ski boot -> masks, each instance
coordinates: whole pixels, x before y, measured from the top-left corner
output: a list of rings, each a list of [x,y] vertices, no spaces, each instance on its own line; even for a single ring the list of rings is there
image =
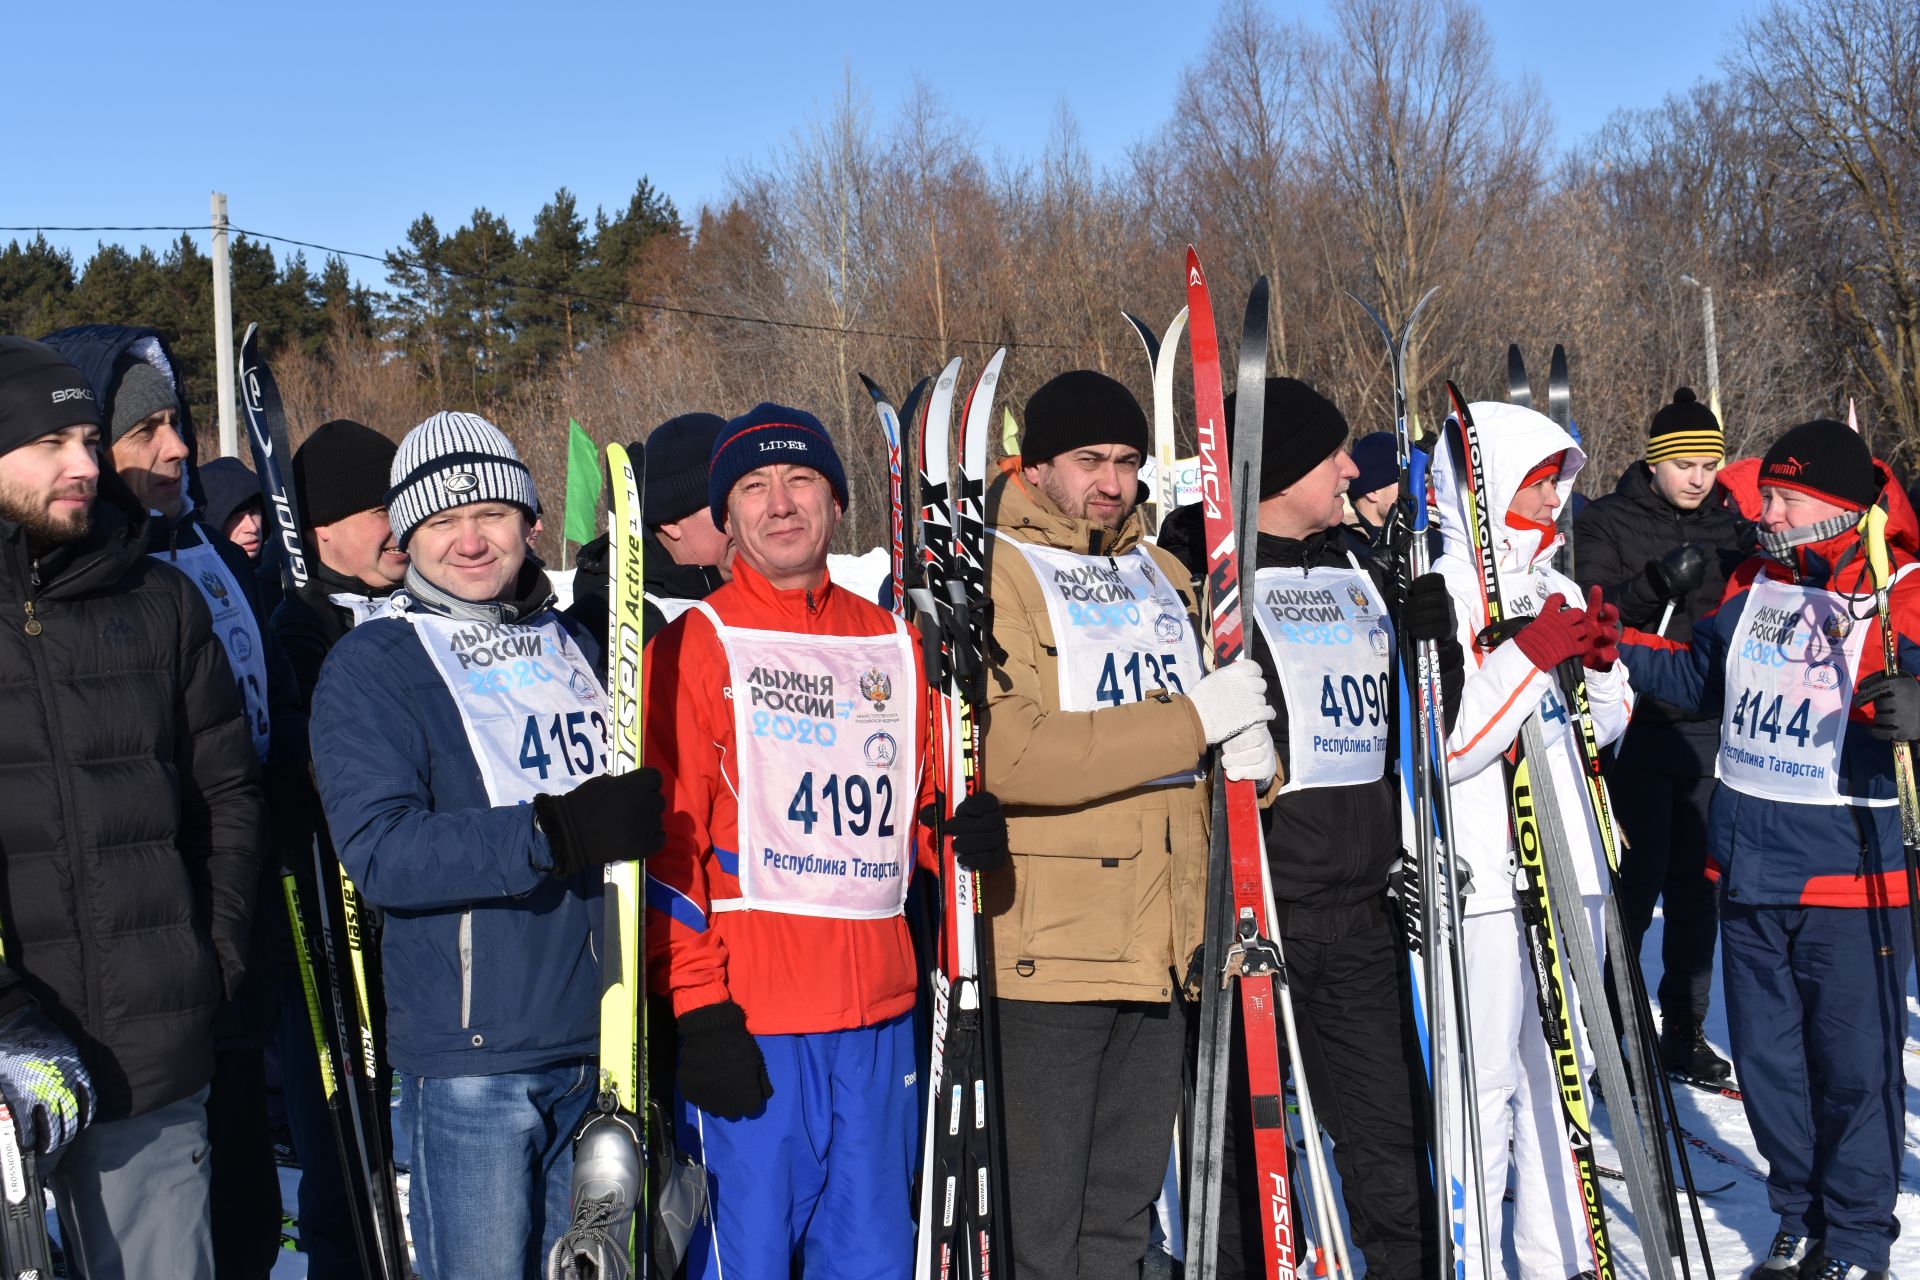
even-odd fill
[[[1804,1264],[1810,1261],[1817,1263],[1818,1240],[1784,1231],[1778,1231],[1774,1236],[1767,1255],[1748,1273],[1748,1280],[1799,1280]]]
[[[1706,1040],[1700,1023],[1665,1023],[1662,1028],[1660,1049],[1663,1067],[1674,1075],[1711,1086],[1726,1085],[1732,1078],[1732,1068],[1729,1062],[1718,1055]]]
[[[1824,1257],[1819,1260],[1816,1269],[1803,1269],[1802,1275],[1813,1280],[1888,1280],[1889,1274],[1887,1270],[1871,1271],[1836,1257]]]
[[[598,1277],[628,1277],[634,1213],[640,1202],[643,1183],[642,1140],[633,1118],[619,1111],[591,1111],[574,1136],[574,1167],[571,1188],[572,1224],[553,1246],[548,1258],[547,1280],[591,1280]]]

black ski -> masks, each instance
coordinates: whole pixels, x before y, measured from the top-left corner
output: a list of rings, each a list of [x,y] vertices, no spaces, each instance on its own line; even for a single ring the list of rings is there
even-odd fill
[[[324,830],[316,833],[310,877],[284,868],[282,884],[337,1155],[347,1186],[350,1215],[365,1273],[383,1280],[408,1280],[411,1268],[391,1153],[387,1100],[380,1096],[379,1081],[385,1078],[373,1010],[384,1010],[377,956],[360,896],[341,867]],[[277,386],[258,349],[258,325],[248,325],[239,356],[240,391],[256,473],[275,534],[283,585],[289,597],[308,581],[306,547],[297,499],[289,480],[290,452],[284,410]]]
[[[1522,354],[1518,344],[1509,344],[1507,351],[1508,401],[1523,408],[1532,408],[1532,393]]]

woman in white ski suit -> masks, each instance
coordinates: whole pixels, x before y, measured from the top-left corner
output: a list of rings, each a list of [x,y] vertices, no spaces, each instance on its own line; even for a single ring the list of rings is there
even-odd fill
[[[1487,1222],[1494,1235],[1494,1274],[1503,1272],[1498,1236],[1510,1168],[1514,1176],[1514,1244],[1521,1280],[1564,1280],[1594,1265],[1536,995],[1516,893],[1520,881],[1510,831],[1506,758],[1529,715],[1540,712],[1553,789],[1569,839],[1592,936],[1602,946],[1601,911],[1606,872],[1588,805],[1572,725],[1553,675],[1538,668],[1520,643],[1511,639],[1486,653],[1474,644],[1487,619],[1455,461],[1442,446],[1432,468],[1444,549],[1435,566],[1447,581],[1468,666],[1447,745],[1457,852],[1472,872],[1462,925],[1477,1074],[1473,1093],[1480,1117]],[[1509,522],[1511,508],[1529,473],[1561,454],[1555,509],[1567,502],[1585,456],[1566,432],[1538,412],[1508,403],[1471,404],[1481,444],[1482,500],[1491,512],[1492,546],[1508,618],[1532,617],[1556,594],[1576,609],[1586,603],[1577,583],[1550,567],[1561,537],[1547,524],[1525,528]],[[1614,661],[1608,670],[1585,669],[1596,735],[1602,745],[1621,735],[1631,710],[1626,666]],[[1467,1213],[1466,1275],[1480,1275],[1476,1218]],[[1578,1004],[1607,1026],[1603,992],[1580,993]],[[1592,1071],[1592,1055],[1574,1013],[1582,1082]]]

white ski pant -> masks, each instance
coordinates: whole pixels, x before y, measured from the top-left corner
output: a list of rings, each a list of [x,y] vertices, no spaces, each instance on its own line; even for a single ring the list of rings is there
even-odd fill
[[[1477,1074],[1475,1090],[1484,1162],[1482,1183],[1489,1229],[1495,1235],[1492,1274],[1506,1275],[1499,1238],[1510,1173],[1514,1195],[1512,1239],[1520,1280],[1564,1280],[1594,1266],[1560,1106],[1559,1093],[1542,1027],[1520,914],[1517,909],[1466,917],[1463,928]],[[1470,1280],[1481,1275],[1477,1217],[1467,1212],[1465,1274]],[[1571,1013],[1583,1084],[1591,1070],[1591,1058],[1576,1000]],[[1582,900],[1595,938],[1600,939],[1601,897]]]

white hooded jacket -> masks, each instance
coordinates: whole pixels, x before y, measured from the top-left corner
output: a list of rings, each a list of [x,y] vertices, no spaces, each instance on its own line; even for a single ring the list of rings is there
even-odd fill
[[[1574,861],[1583,896],[1599,896],[1607,882],[1596,828],[1588,809],[1573,727],[1553,676],[1539,670],[1512,640],[1483,655],[1473,641],[1486,624],[1481,575],[1474,559],[1457,469],[1448,449],[1437,449],[1432,470],[1443,549],[1435,568],[1446,578],[1464,651],[1471,656],[1447,746],[1457,852],[1471,869],[1473,890],[1464,901],[1469,916],[1515,909],[1516,866],[1510,834],[1506,760],[1527,716],[1540,709],[1554,792],[1565,829],[1575,841]],[[1551,556],[1562,540],[1556,533],[1536,548],[1537,535],[1508,527],[1504,519],[1527,471],[1556,453],[1566,451],[1557,487],[1564,507],[1585,456],[1568,434],[1539,412],[1506,403],[1483,402],[1470,405],[1482,446],[1483,500],[1491,510],[1492,544],[1508,618],[1535,615],[1548,597],[1562,593],[1570,606],[1585,607],[1579,585],[1551,567]],[[1631,694],[1625,664],[1616,662],[1610,672],[1586,671],[1596,737],[1603,746],[1621,736],[1630,714]],[[1589,837],[1582,848],[1577,832]]]

